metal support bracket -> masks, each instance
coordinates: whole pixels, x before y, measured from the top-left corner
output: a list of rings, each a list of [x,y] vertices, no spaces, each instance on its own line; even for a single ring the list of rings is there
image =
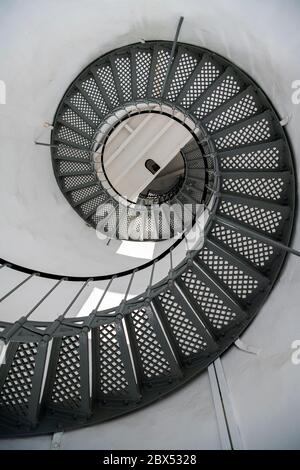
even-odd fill
[[[287,125],[290,121],[292,117],[292,115],[290,114],[288,115],[287,115],[280,121],[280,125],[283,127]]]
[[[208,367],[209,378],[211,386],[213,399],[217,418],[220,436],[221,444],[223,450],[243,450],[243,444],[239,428],[234,414],[229,391],[224,372],[220,358],[219,358]]]
[[[261,350],[261,349],[255,347],[247,344],[240,339],[238,338],[234,343],[236,347],[240,350],[251,354],[258,355],[260,354]]]
[[[61,431],[61,432],[54,433],[52,437],[51,445],[50,449],[53,450],[60,450],[61,448],[62,440],[64,432],[65,431]]]
[[[166,86],[171,69],[175,54],[177,43],[180,31],[184,18],[182,17],[180,17],[175,35],[172,47],[168,65],[167,70],[162,88],[161,95],[162,96],[163,96],[166,88]]]

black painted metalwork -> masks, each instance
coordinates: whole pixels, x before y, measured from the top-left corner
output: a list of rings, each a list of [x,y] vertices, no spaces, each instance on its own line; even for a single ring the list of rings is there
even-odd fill
[[[112,52],[96,61],[80,74],[64,96],[55,118],[51,142],[53,165],[59,185],[70,202],[76,191],[91,189],[72,200],[75,208],[85,220],[90,221],[94,212],[91,200],[98,204],[99,186],[92,160],[94,137],[111,115],[131,106],[138,113],[138,103],[152,102],[180,110],[194,125],[199,143],[198,147],[183,150],[190,178],[174,198],[181,204],[204,202],[210,216],[205,227],[204,245],[188,251],[186,258],[175,265],[171,250],[169,275],[157,283],[152,283],[162,257],[154,261],[147,290],[137,297],[128,300],[129,284],[123,301],[117,308],[98,310],[113,280],[112,276],[95,310],[87,317],[67,318],[65,312],[53,322],[30,321],[25,315],[13,324],[0,321],[0,336],[7,344],[6,364],[0,367],[0,436],[40,434],[94,424],[138,409],[174,390],[202,371],[233,343],[255,317],[278,277],[287,251],[299,255],[297,251],[289,246],[293,223],[295,199],[295,180],[291,154],[285,133],[271,104],[264,94],[246,74],[223,58],[211,52],[194,46],[179,43],[166,80],[172,45],[168,42],[148,42],[124,47]],[[87,278],[70,279],[65,282],[84,281],[73,302],[87,284]],[[132,281],[135,270],[127,273]],[[161,99],[162,87],[166,81],[166,86]]]
[[[142,224],[140,213],[146,211],[146,225],[151,224],[152,205],[166,203],[171,205],[174,197],[179,195],[191,182],[215,179],[213,172],[209,175],[206,156],[214,149],[206,139],[204,145],[200,142],[208,136],[205,130],[200,124],[179,102],[169,98],[163,88],[178,80],[175,70],[182,69],[183,76],[196,60],[197,55],[193,52],[192,63],[178,63],[180,56],[189,57],[179,46],[175,59],[171,57],[177,49],[167,43],[147,43],[142,46],[135,45],[115,51],[106,55],[92,64],[74,80],[63,98],[55,116],[50,147],[55,175],[60,188],[71,205],[85,222],[103,232],[109,237],[123,238],[113,219],[117,218],[117,226],[130,225],[135,218],[141,232],[140,241],[165,239],[164,223],[160,223],[155,239]],[[175,189],[163,197],[140,198],[136,204],[124,199],[111,184],[105,170],[103,159],[106,144],[113,131],[128,118],[147,113],[163,114],[185,126],[191,134],[191,142],[181,151],[185,165],[185,177]],[[187,161],[189,152],[204,162],[190,169]],[[208,202],[205,184],[200,190],[199,186],[197,202]],[[168,70],[161,77],[157,75],[156,69],[161,67],[163,71],[168,57]],[[128,214],[116,207],[123,202],[124,207],[130,203]],[[145,70],[146,56],[150,66]],[[98,159],[101,164],[101,172],[97,165]],[[131,239],[130,230],[127,237]],[[171,230],[170,237],[175,236]],[[112,211],[107,209],[110,204]]]

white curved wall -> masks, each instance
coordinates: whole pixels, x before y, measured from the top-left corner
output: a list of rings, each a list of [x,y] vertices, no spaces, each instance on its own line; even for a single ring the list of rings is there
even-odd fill
[[[37,267],[44,265],[55,272],[67,267],[75,271],[84,264],[94,271],[100,261],[105,262],[102,251],[96,258],[96,241],[58,191],[52,172],[48,150],[34,146],[33,141],[40,133],[42,122],[51,120],[64,90],[83,67],[106,51],[141,39],[172,39],[179,16],[185,17],[179,40],[212,49],[228,58],[248,72],[266,92],[281,116],[292,115],[287,129],[295,155],[296,165],[299,158],[299,143],[300,105],[291,104],[292,82],[300,78],[300,64],[298,58],[300,39],[299,25],[300,5],[297,0],[246,1],[242,0],[179,0],[166,1],[116,0],[66,0],[28,1],[2,0],[0,7],[1,79],[7,81],[7,106],[1,106],[1,161],[0,212],[1,238],[0,255],[27,265],[28,259],[34,259]],[[290,258],[276,287],[257,318],[244,335],[243,340],[262,349],[260,356],[250,355],[232,348],[222,360],[237,420],[245,448],[300,448],[299,396],[300,382],[300,367],[291,364],[291,341],[300,338],[300,319],[298,309],[300,267],[298,258]],[[220,442],[207,377],[205,373],[186,389],[161,402],[135,414],[100,426],[96,435],[93,428],[66,434],[63,447],[124,448],[136,447],[187,448],[220,448]],[[48,447],[50,440],[46,437],[0,443],[0,447]],[[296,225],[294,245],[300,247],[299,223]],[[130,426],[131,441],[126,440],[121,430]],[[182,422],[186,423],[190,434],[179,432]],[[69,226],[75,228],[70,235]]]
[[[291,81],[296,77],[297,34],[292,35],[293,27],[289,20],[294,21],[298,10],[297,2],[288,2],[274,1],[247,4],[240,1],[182,2],[177,0],[161,2],[90,0],[83,2],[79,0],[26,1],[2,0],[0,7],[1,18],[0,45],[1,78],[7,84],[7,104],[0,106],[1,126],[0,130],[1,146],[0,222],[1,226],[0,255],[10,261],[37,269],[72,275],[94,275],[114,272],[115,267],[122,269],[136,264],[136,260],[115,256],[116,242],[106,247],[73,211],[57,188],[51,165],[49,149],[35,146],[33,140],[48,141],[50,133],[41,126],[46,121],[51,122],[58,104],[69,84],[85,66],[102,54],[117,47],[144,39],[172,39],[178,18],[182,14],[185,18],[180,39],[185,42],[197,44],[213,50],[227,57],[251,74],[267,92],[282,115],[290,110]],[[296,114],[289,127],[292,139],[297,139]],[[286,48],[286,37],[291,38],[291,44]]]

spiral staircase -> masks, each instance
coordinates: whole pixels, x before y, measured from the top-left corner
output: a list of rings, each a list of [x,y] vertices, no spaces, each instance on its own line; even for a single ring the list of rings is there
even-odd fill
[[[127,227],[134,222],[138,227],[140,244],[151,240],[160,243],[170,219],[165,214],[166,207],[191,205],[193,217],[188,227],[177,227],[173,219],[170,237],[178,236],[158,258],[129,271],[90,278],[79,278],[34,271],[3,260],[1,268],[6,271],[16,270],[27,275],[2,298],[1,303],[33,278],[53,280],[53,285],[32,309],[14,323],[0,322],[0,334],[6,345],[6,362],[0,368],[0,436],[19,436],[49,433],[98,423],[138,409],[177,389],[205,369],[235,341],[254,318],[267,298],[282,268],[292,231],[295,203],[295,183],[292,156],[284,130],[271,103],[255,82],[234,64],[213,52],[188,44],[178,43],[173,54],[172,43],[165,41],[146,41],[112,51],[89,65],[73,82],[62,99],[54,119],[50,145],[53,167],[57,182],[66,199],[89,227],[97,228],[111,238],[122,239],[119,227],[126,227],[129,240],[136,240]],[[135,201],[120,201],[128,210],[125,215],[120,209],[118,194],[108,179],[103,164],[103,153],[111,133],[128,118],[144,114],[164,115],[186,127],[192,140],[180,150],[185,166],[184,177],[166,197],[140,197]],[[128,279],[126,292],[119,306],[103,310],[100,299],[96,308],[86,317],[68,317],[69,309],[88,284],[100,281],[107,282],[106,294],[115,278]],[[66,283],[78,284],[76,296],[65,310],[58,313],[54,322],[32,320],[31,315],[40,304]],[[204,243],[183,250],[189,233],[205,214]],[[150,274],[145,290],[133,298],[128,298],[134,277],[146,271]],[[153,277],[161,262],[170,259],[168,274],[154,283]],[[153,221],[150,213],[154,205],[163,209]],[[180,246],[182,250],[176,261],[173,255]],[[196,204],[202,204],[201,215],[195,210]]]

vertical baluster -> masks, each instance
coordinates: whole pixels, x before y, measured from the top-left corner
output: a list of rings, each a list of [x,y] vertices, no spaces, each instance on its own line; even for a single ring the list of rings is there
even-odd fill
[[[35,273],[30,275],[18,284],[8,292],[1,298],[0,297],[0,302],[4,301],[4,300],[12,294],[19,288],[32,278],[32,277],[36,275]]]
[[[116,277],[117,276],[112,276],[107,285],[100,299],[99,300],[95,310],[96,310],[97,313],[99,310],[99,308],[105,297],[113,281]]]

